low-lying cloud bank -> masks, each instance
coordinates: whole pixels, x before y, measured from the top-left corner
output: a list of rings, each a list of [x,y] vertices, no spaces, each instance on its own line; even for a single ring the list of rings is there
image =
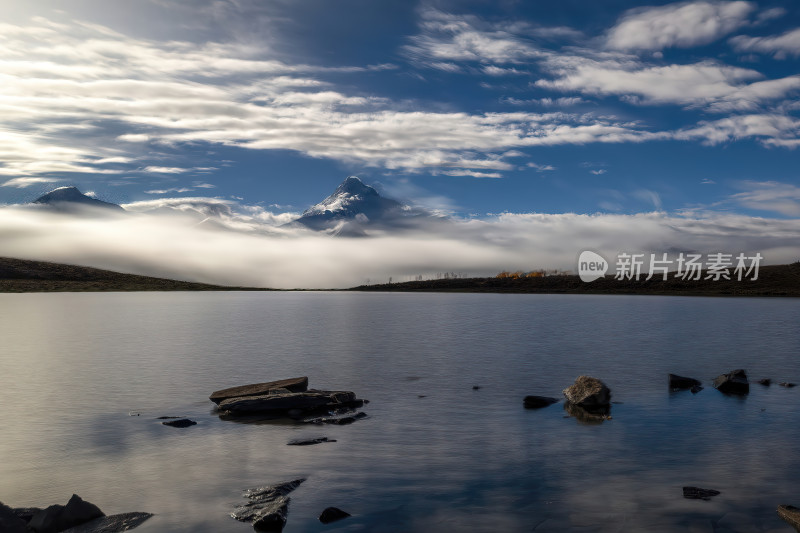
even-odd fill
[[[658,212],[627,215],[601,214],[505,214],[485,219],[420,218],[401,230],[373,229],[366,238],[337,237],[286,224],[296,215],[277,215],[224,202],[216,212],[198,201],[194,207],[172,212],[166,209],[112,216],[62,214],[31,207],[0,207],[0,255],[92,266],[125,272],[220,284],[283,288],[344,288],[370,282],[403,281],[421,274],[426,277],[449,271],[467,275],[494,275],[502,270],[562,269],[575,271],[578,254],[586,248],[599,252],[613,262],[619,252],[762,253],[765,265],[800,261],[800,219],[773,219],[718,213],[677,215]]]

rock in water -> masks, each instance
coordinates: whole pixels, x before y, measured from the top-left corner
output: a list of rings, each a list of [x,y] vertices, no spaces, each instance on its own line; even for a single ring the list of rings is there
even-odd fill
[[[61,533],[119,533],[131,530],[137,527],[153,516],[151,513],[137,512],[131,512],[97,518],[86,523],[66,530]]]
[[[315,445],[321,443],[329,443],[338,442],[334,439],[330,439],[327,437],[318,437],[320,438],[303,439],[299,439],[293,440],[288,442],[287,445],[296,446],[302,446]]]
[[[707,501],[712,497],[720,494],[720,492],[712,489],[704,489],[696,487],[686,486],[688,487],[683,487],[683,494],[684,498],[689,499],[699,499]]]
[[[326,524],[349,517],[352,515],[342,510],[335,507],[328,507],[321,513],[319,517],[319,521]]]
[[[690,389],[701,386],[701,382],[693,378],[686,377],[680,376],[673,374],[669,374],[669,388],[672,390],[683,390]]]
[[[791,525],[797,530],[800,531],[800,508],[790,505],[779,505],[777,512],[780,517],[785,521]]]
[[[769,378],[765,378],[760,380],[756,383],[763,385],[764,386],[770,386],[771,384],[771,379]]]
[[[35,514],[28,525],[28,527],[37,533],[57,533],[82,524],[94,519],[105,516],[103,512],[96,506],[83,500],[77,495],[73,494],[66,506],[57,505],[53,505]]]
[[[787,382],[781,382],[780,381],[779,386],[790,388],[795,387],[796,385],[795,383]]]
[[[237,520],[245,522],[251,522],[256,530],[263,531],[281,531],[286,523],[290,499],[286,496],[306,480],[302,478],[276,485],[262,487],[246,490],[245,495],[250,501],[234,510],[230,515]]]
[[[559,400],[555,398],[549,397],[531,395],[524,398],[524,407],[530,409],[536,409],[543,408],[558,402]]]
[[[745,369],[741,369],[738,369],[728,373],[718,376],[714,381],[714,387],[723,393],[743,395],[749,393],[749,384]]]
[[[303,377],[293,378],[269,382],[238,386],[213,392],[210,397],[210,400],[219,405],[225,399],[232,398],[263,395],[274,389],[286,389],[290,392],[305,392],[308,387],[308,377],[304,376]]]
[[[180,419],[170,420],[162,422],[162,425],[179,428],[184,428],[192,426],[198,423],[187,418],[182,418]]]
[[[587,376],[581,376],[576,379],[575,383],[563,391],[564,395],[569,403],[573,404],[588,410],[603,409],[610,407],[611,394],[610,390],[601,380]]]

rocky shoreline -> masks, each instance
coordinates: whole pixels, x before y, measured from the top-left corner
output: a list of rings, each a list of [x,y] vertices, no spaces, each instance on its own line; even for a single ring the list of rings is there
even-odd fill
[[[212,412],[222,420],[249,423],[284,419],[295,424],[327,424],[346,425],[368,417],[360,408],[369,403],[351,391],[310,389],[308,376],[236,386],[215,391],[208,397],[215,405]],[[135,512],[107,516],[96,506],[74,494],[66,505],[52,505],[46,508],[12,508],[0,502],[0,533],[115,533],[134,529],[154,515],[149,513]],[[230,512],[231,518],[250,524],[258,531],[282,531],[288,519],[291,493],[305,481],[305,477],[244,490],[245,501]],[[582,375],[562,391],[565,418],[575,418],[580,424],[597,425],[613,420],[611,413],[613,405],[611,389],[602,381],[594,377]],[[743,396],[749,395],[751,383],[745,369],[738,369],[718,375],[712,381],[713,388],[726,395]],[[670,394],[689,390],[695,395],[704,389],[700,379],[668,373],[667,383]],[[684,486],[681,493],[684,499],[708,502],[722,493],[715,488]],[[539,411],[562,401],[555,397],[540,395],[528,395],[523,398],[524,409]],[[800,532],[800,508],[782,504],[777,507],[777,515]],[[327,507],[317,517],[323,525],[350,517],[349,513],[335,507]],[[184,430],[198,423],[185,417],[163,416],[156,418],[161,424]],[[324,436],[291,440],[285,444],[291,446],[311,446],[338,441]],[[762,378],[755,383],[768,388],[774,381],[770,378]],[[792,388],[794,383],[778,382],[783,387]],[[480,390],[481,386],[475,385],[472,390]]]
[[[5,533],[117,533],[131,530],[137,527],[154,515],[150,513],[140,512],[131,512],[107,516],[95,505],[74,494],[65,505],[52,505],[45,508],[12,508],[0,502],[0,532]]]

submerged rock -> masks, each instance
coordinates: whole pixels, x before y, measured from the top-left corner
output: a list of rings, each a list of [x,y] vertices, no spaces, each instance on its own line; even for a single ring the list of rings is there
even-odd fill
[[[131,530],[137,527],[153,516],[151,513],[139,512],[129,512],[120,514],[101,517],[90,521],[83,524],[66,530],[61,533],[118,533]]]
[[[703,387],[699,385],[695,385],[697,386],[693,386],[690,390],[692,394],[696,394],[704,389],[703,388]]]
[[[763,379],[759,379],[757,383],[764,386],[770,386],[771,384],[771,379],[769,378],[765,378]]]
[[[180,428],[184,428],[192,426],[198,423],[187,418],[181,418],[179,419],[169,420],[161,422],[163,426],[164,425],[172,427]]]
[[[292,481],[269,486],[265,486],[247,490],[244,494],[250,501],[234,510],[230,515],[237,520],[252,523],[255,529],[261,531],[281,531],[285,525],[287,518],[290,499],[286,496],[306,480],[301,478]]]
[[[707,501],[712,497],[720,494],[720,492],[712,489],[704,489],[696,487],[686,486],[688,487],[683,487],[683,497],[687,499],[699,499]]]
[[[351,416],[334,416],[313,418],[304,421],[305,423],[321,425],[321,424],[344,425],[349,425],[360,419],[366,418],[367,414],[362,411]]]
[[[319,517],[319,521],[326,524],[346,518],[351,516],[350,514],[342,510],[335,507],[328,507],[321,513]]]
[[[573,404],[590,411],[609,407],[611,398],[611,393],[609,388],[599,379],[587,376],[579,376],[575,383],[562,391],[568,403]]]
[[[696,387],[701,387],[701,382],[693,378],[681,376],[673,374],[668,374],[669,384],[669,388],[672,390],[683,390],[692,389]]]
[[[790,505],[779,505],[777,511],[778,515],[785,521],[794,527],[798,531],[800,531],[800,508]]]
[[[275,381],[237,386],[213,392],[209,398],[214,403],[219,404],[223,401],[230,398],[239,398],[249,396],[257,396],[267,394],[272,390],[279,389],[285,389],[291,392],[305,392],[308,387],[308,376],[299,377]]]
[[[720,375],[714,381],[714,387],[718,390],[724,393],[742,395],[749,393],[749,384],[745,369],[738,369],[728,373]]]
[[[779,386],[790,388],[795,387],[796,385],[795,383],[787,382],[781,382],[780,381]]]
[[[327,437],[317,437],[319,438],[303,439],[299,439],[293,440],[287,443],[287,445],[294,446],[302,446],[315,445],[321,443],[327,443],[338,442],[334,439],[330,439]]]
[[[605,421],[611,419],[610,412],[610,407],[604,407],[594,408],[590,410],[573,403],[565,402],[564,409],[567,413],[569,417],[575,418],[579,422],[586,425],[597,425],[601,424]]]
[[[37,533],[57,533],[65,530],[85,523],[96,518],[105,516],[103,512],[95,505],[85,501],[77,495],[73,494],[66,506],[58,505],[53,505],[37,513],[33,516],[28,524],[29,528]]]
[[[542,396],[531,395],[525,397],[523,401],[525,408],[532,409],[536,409],[543,408],[558,402],[559,400],[555,398]]]

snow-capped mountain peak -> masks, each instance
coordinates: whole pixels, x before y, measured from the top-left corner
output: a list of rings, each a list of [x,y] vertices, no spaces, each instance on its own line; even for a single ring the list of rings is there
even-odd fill
[[[311,207],[304,212],[303,216],[323,215],[327,212],[334,213],[339,213],[354,216],[359,213],[366,207],[373,207],[369,204],[381,200],[387,200],[380,197],[379,193],[373,188],[363,183],[358,177],[350,176],[343,181],[332,194],[320,202]],[[393,200],[388,201],[396,203]]]
[[[314,229],[329,229],[337,223],[344,221],[352,221],[359,224],[363,224],[379,220],[384,220],[398,215],[402,210],[403,205],[392,199],[384,198],[372,187],[365,184],[358,178],[354,176],[350,176],[343,181],[330,196],[306,210],[297,222]]]

